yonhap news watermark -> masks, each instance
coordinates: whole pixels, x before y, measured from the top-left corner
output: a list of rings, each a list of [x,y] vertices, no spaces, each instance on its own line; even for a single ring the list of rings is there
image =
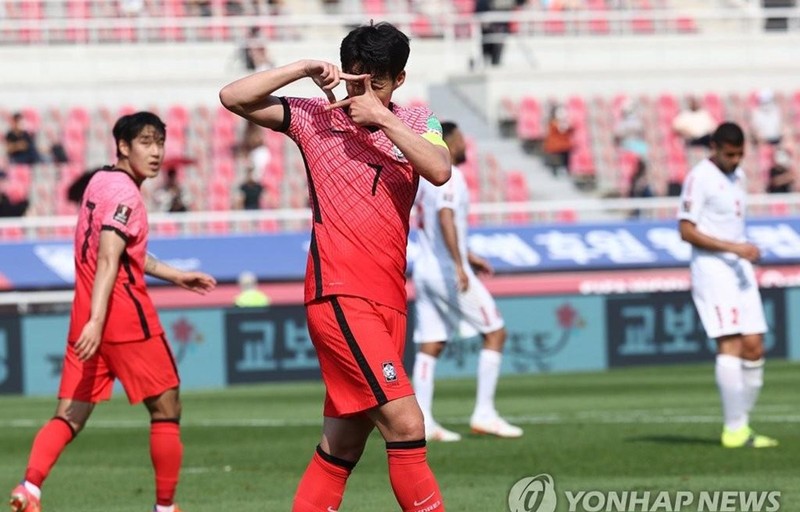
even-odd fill
[[[781,510],[781,492],[776,490],[766,491],[711,490],[705,491],[685,491],[603,490],[566,490],[562,492],[557,491],[553,477],[546,473],[519,479],[512,487],[508,496],[508,512],[556,512],[556,510],[574,512],[776,512]]]

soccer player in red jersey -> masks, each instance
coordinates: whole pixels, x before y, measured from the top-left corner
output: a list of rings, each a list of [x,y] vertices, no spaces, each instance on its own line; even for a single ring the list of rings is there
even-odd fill
[[[147,254],[148,220],[139,185],[146,179],[157,176],[164,154],[165,124],[155,115],[147,111],[120,117],[113,129],[118,159],[116,166],[103,168],[91,178],[83,195],[74,242],[76,277],[75,294],[55,417],[41,428],[34,440],[24,480],[11,492],[11,512],[40,512],[41,485],[67,445],[85,425],[97,403],[110,398],[115,378],[119,378],[131,403],[144,402],[151,416],[150,453],[155,472],[156,502],[154,511],[173,512],[177,510],[173,503],[182,457],[179,423],[181,409],[177,368],[154,307],[148,294],[144,278],[146,274],[169,281],[183,288],[203,294],[214,288],[216,281],[205,273],[180,271]]]
[[[313,223],[306,276],[305,296],[308,328],[318,355],[326,392],[322,438],[295,494],[293,512],[334,512],[339,508],[347,479],[362,454],[368,435],[376,426],[386,442],[391,485],[403,512],[443,512],[444,506],[436,480],[427,462],[423,418],[402,362],[406,331],[407,300],[405,290],[406,250],[410,214],[420,176],[439,186],[450,178],[450,159],[437,118],[426,108],[403,108],[391,102],[393,92],[406,81],[405,65],[410,51],[408,37],[388,23],[355,28],[341,41],[341,68],[323,61],[305,60],[245,77],[221,89],[220,100],[231,111],[262,126],[286,133],[299,147],[305,161]],[[324,91],[326,97],[306,99],[274,96],[278,89],[308,76]],[[338,102],[332,90],[342,81],[346,82],[348,97]]]

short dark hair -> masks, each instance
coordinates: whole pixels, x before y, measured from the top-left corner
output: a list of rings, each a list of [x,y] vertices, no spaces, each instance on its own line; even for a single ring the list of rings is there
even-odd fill
[[[123,116],[117,120],[112,131],[117,149],[117,158],[122,156],[119,150],[119,142],[124,141],[130,145],[135,138],[148,126],[152,126],[160,136],[166,137],[166,126],[162,120],[156,115],[150,112],[143,111]]]
[[[367,74],[381,78],[389,77],[394,80],[405,68],[410,51],[409,38],[402,32],[394,26],[384,21],[375,25],[362,26],[354,29],[343,39],[340,48],[340,57],[342,69],[346,73]]]
[[[720,124],[712,135],[711,140],[718,148],[726,144],[737,147],[743,146],[745,139],[743,130],[738,124],[731,122],[725,122]]]
[[[16,112],[12,115],[12,119],[15,121],[18,121],[22,119],[23,117],[22,113],[18,112]]]
[[[451,135],[458,129],[458,125],[456,123],[449,121],[445,121],[441,123],[442,131],[442,136],[445,140]]]

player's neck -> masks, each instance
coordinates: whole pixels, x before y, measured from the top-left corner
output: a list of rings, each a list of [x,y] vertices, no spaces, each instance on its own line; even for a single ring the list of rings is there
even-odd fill
[[[124,172],[130,176],[137,185],[137,186],[141,186],[144,179],[136,176],[129,164],[127,160],[118,160],[116,164],[114,165],[114,169]]]

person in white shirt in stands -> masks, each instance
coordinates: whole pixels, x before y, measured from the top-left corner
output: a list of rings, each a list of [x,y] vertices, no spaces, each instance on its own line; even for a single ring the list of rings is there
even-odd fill
[[[775,100],[775,95],[773,91],[769,89],[763,89],[758,94],[758,103],[751,112],[751,124],[754,138],[756,143],[777,146],[781,144],[783,133],[783,125],[781,109]]]
[[[716,122],[707,109],[703,108],[697,98],[691,97],[688,102],[688,108],[680,112],[673,121],[673,130],[684,139],[686,145],[691,146],[700,146],[709,147],[712,133],[716,127]]]
[[[708,337],[716,340],[718,349],[715,372],[722,403],[724,425],[721,442],[725,448],[751,447],[762,448],[777,446],[777,440],[755,434],[749,425],[749,417],[763,384],[764,362],[763,336],[767,329],[761,298],[752,263],[761,258],[758,247],[747,241],[745,234],[746,184],[745,173],[739,166],[744,154],[744,133],[739,125],[732,123],[722,123],[712,135],[711,156],[695,166],[684,180],[678,217],[681,238],[693,246],[690,264],[693,300]]]
[[[443,137],[448,146],[453,164],[451,179],[439,188],[421,179],[416,199],[419,225],[419,255],[414,264],[413,277],[416,292],[414,340],[419,346],[413,371],[413,385],[424,419],[427,440],[456,441],[461,439],[460,434],[445,429],[434,420],[432,411],[435,365],[447,342],[457,337],[471,337],[481,332],[483,338],[483,349],[479,355],[476,405],[469,424],[473,432],[509,438],[520,437],[524,431],[500,417],[495,407],[494,399],[501,366],[502,352],[506,337],[503,318],[499,314],[494,300],[473,270],[489,274],[493,271],[486,260],[470,252],[467,247],[467,222],[469,193],[464,175],[457,166],[466,162],[466,144],[462,133],[453,122],[443,122],[442,128]]]

